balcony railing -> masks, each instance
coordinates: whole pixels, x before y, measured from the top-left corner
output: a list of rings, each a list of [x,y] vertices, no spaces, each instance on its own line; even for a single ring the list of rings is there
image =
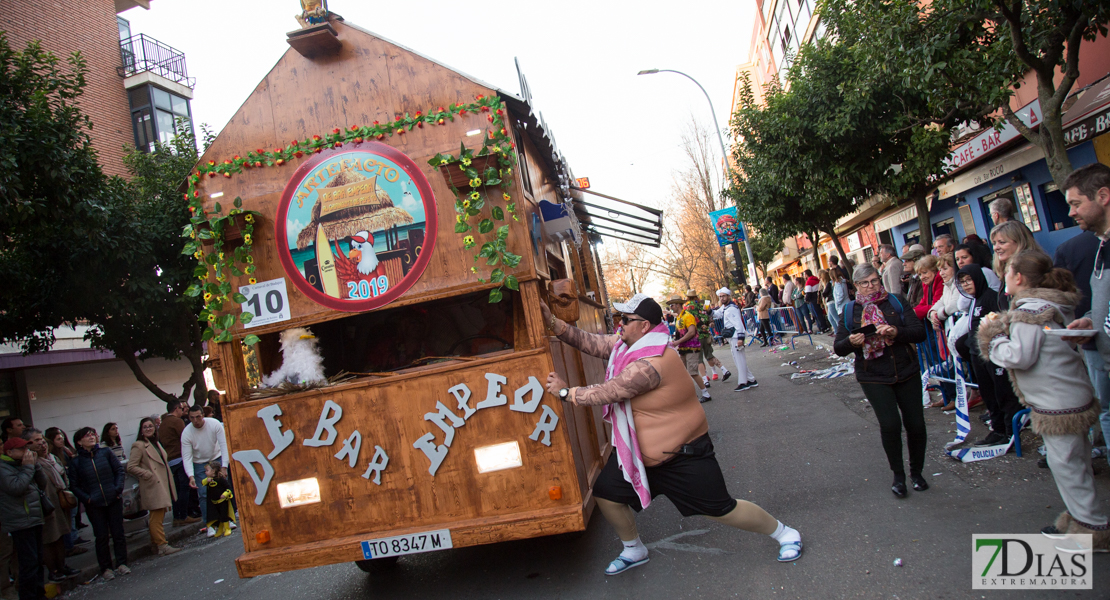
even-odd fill
[[[192,88],[195,84],[195,78],[188,77],[185,57],[183,53],[144,34],[139,34],[120,41],[122,65],[116,69],[121,77],[128,77],[145,72],[152,72],[164,78]]]

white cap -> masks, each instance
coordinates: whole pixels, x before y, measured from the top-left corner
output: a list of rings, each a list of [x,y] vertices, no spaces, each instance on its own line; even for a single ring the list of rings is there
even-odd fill
[[[724,287],[716,291],[717,296],[718,295],[726,295],[731,296],[732,292],[727,288]]]
[[[613,306],[617,311],[623,314],[634,314],[637,307],[645,300],[651,297],[642,293],[637,293],[624,303],[614,303]]]

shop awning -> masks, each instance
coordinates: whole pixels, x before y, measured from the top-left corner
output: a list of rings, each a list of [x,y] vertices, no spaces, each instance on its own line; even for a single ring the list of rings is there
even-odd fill
[[[1084,89],[1077,101],[1065,114],[1063,120],[1066,147],[1072,147],[1110,130],[1110,76]]]
[[[573,201],[574,209],[587,233],[599,236],[605,236],[658,248],[661,243],[663,211],[624,200],[587,189],[570,186],[571,191],[592,195],[591,200],[577,199]]]

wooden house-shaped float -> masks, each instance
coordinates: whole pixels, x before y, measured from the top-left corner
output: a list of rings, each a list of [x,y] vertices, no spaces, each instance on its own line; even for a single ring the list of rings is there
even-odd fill
[[[601,411],[565,405],[542,388],[548,372],[556,371],[574,386],[603,381],[604,363],[560,343],[541,320],[540,299],[560,307],[586,331],[607,332],[606,293],[584,207],[570,173],[528,101],[483,83],[333,16],[289,36],[290,48],[254,90],[201,159],[187,192],[198,216],[227,215],[216,244],[203,230],[196,242],[204,294],[230,298],[202,314],[224,332],[210,345],[226,395],[223,408],[245,552],[236,562],[242,577],[347,561],[369,568],[409,552],[482,544],[583,530],[592,512],[591,487],[610,450]],[[328,385],[267,388],[258,381],[283,367],[283,348],[305,342],[318,348]]]

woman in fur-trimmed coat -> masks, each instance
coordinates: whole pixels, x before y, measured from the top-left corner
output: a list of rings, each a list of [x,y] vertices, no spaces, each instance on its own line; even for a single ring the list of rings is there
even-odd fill
[[[1091,463],[1091,444],[1087,435],[1089,427],[1096,422],[1099,411],[1087,373],[1074,344],[1045,331],[1064,329],[1073,317],[1073,309],[1079,299],[1071,273],[1053,266],[1052,260],[1040,250],[1022,251],[1010,259],[1005,274],[1007,289],[1014,294],[1011,311],[989,315],[980,322],[978,341],[983,354],[996,364],[1007,369],[1020,402],[1031,409],[1031,427],[1043,438],[1047,451],[1047,460],[1067,510],[1041,532],[1051,537],[1069,533],[1092,534],[1095,551],[1110,552],[1110,525],[1097,500]]]

